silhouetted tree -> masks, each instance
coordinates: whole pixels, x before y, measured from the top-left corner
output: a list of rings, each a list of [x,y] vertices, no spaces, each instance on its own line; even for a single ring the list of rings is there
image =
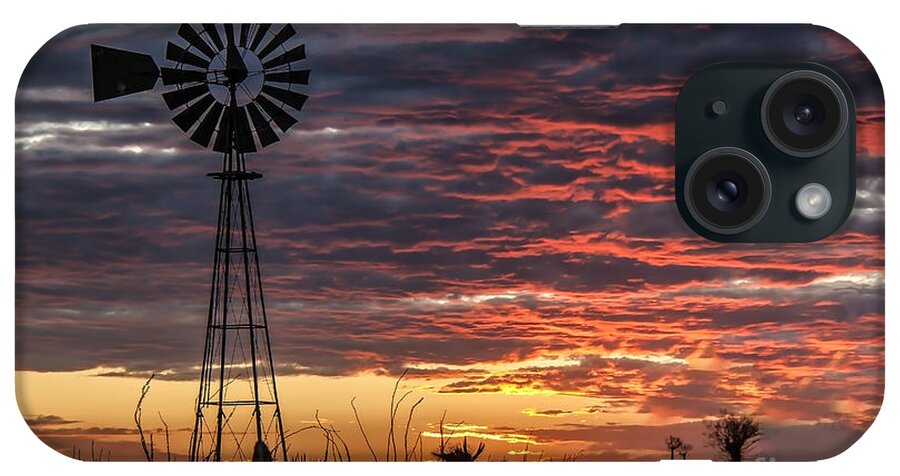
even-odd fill
[[[693,450],[693,445],[684,442],[678,450],[678,453],[684,461],[685,460],[688,453],[692,450]]]
[[[683,441],[678,437],[673,435],[669,435],[666,440],[666,446],[670,453],[670,459],[674,460],[676,451],[678,451],[683,445]]]
[[[720,456],[729,461],[741,461],[747,458],[755,445],[760,439],[762,435],[760,425],[753,417],[741,414],[741,415],[726,411],[722,411],[720,418],[707,424],[708,433],[703,434],[708,438],[708,443]]]

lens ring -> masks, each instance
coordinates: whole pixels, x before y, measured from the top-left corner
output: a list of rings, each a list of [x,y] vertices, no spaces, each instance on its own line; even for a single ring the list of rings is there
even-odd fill
[[[764,217],[771,201],[772,187],[770,178],[762,162],[748,151],[734,147],[719,147],[705,152],[694,162],[686,173],[683,190],[684,202],[690,214],[698,224],[717,234],[730,235],[743,232],[753,227]],[[736,167],[724,167],[729,164],[738,164],[743,172],[745,182],[756,184],[752,199],[743,198],[751,208],[730,210],[717,207],[713,204],[701,203],[707,195],[707,183],[711,177],[716,177],[723,172],[738,173],[731,170]],[[734,223],[727,223],[722,218],[737,219]]]
[[[846,132],[849,120],[849,111],[848,100],[838,85],[829,77],[821,73],[808,70],[798,70],[787,73],[775,80],[769,87],[763,97],[760,116],[764,132],[772,144],[781,151],[792,156],[802,158],[809,158],[819,156],[830,150],[839,142]],[[795,107],[807,106],[813,115],[805,123],[797,119],[797,111],[792,108],[792,117],[801,126],[825,127],[826,125],[813,123],[835,114],[823,104],[833,102],[838,114],[836,120],[827,129],[834,129],[827,139],[821,140],[808,147],[793,146],[787,142],[791,139],[797,139],[796,132],[789,126],[773,125],[773,117],[784,104],[772,106],[779,93],[786,87],[790,87],[792,82],[807,81],[823,91],[827,91],[831,97],[821,99],[825,101],[821,106],[824,110],[820,112],[815,112],[815,106],[810,104],[799,104]],[[780,134],[788,137],[780,137]]]

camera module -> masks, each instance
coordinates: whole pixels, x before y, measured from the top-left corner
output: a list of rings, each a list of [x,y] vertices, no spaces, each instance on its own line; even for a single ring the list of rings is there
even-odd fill
[[[761,119],[764,131],[772,143],[782,152],[795,157],[806,158],[818,156],[830,150],[842,137],[847,127],[848,119],[848,108],[847,99],[834,81],[821,73],[807,70],[796,70],[781,76],[770,85],[764,96],[762,103]]]
[[[739,233],[753,227],[765,214],[771,198],[771,183],[765,167],[754,155],[742,149],[733,147],[720,147],[706,152],[695,161],[686,174],[684,192],[685,203],[693,218],[703,227],[715,233],[726,235]]]
[[[723,243],[804,243],[822,239],[837,231],[850,215],[856,195],[856,106],[851,88],[839,73],[826,66],[810,62],[779,62],[768,63],[714,63],[693,73],[681,88],[675,107],[675,160],[674,191],[678,212],[694,233],[707,239]]]

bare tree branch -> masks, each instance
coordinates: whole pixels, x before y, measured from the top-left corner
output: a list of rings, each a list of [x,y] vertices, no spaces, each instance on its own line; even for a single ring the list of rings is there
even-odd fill
[[[373,448],[370,443],[369,439],[365,431],[361,421],[356,407],[354,402],[356,397],[353,397],[350,402],[352,408],[354,413],[357,424],[367,446],[371,454],[374,461],[378,461],[376,454]]]
[[[387,437],[386,460],[391,460],[391,452],[392,446],[394,451],[394,461],[396,461],[396,444],[394,434],[394,420],[399,403],[395,405],[397,392],[400,384],[408,371],[406,368],[395,383],[391,397],[389,415],[390,419],[389,424],[389,431]],[[408,393],[401,398],[401,401],[408,395]]]
[[[147,461],[153,461],[153,449],[152,432],[150,435],[150,444],[148,448],[141,422],[142,414],[142,404],[150,388],[151,381],[155,377],[155,373],[152,373],[142,387],[140,396],[136,405],[134,416],[134,421],[140,436],[140,441],[143,452]]]
[[[409,461],[410,453],[408,447],[408,441],[409,431],[414,412],[417,406],[423,402],[424,397],[420,397],[410,408],[408,418],[405,429],[404,436],[404,448],[405,456],[404,461]]]
[[[166,449],[166,453],[167,461],[172,461],[170,447],[170,439],[169,428],[165,420],[160,412],[158,411],[158,415],[164,427],[165,435]]]

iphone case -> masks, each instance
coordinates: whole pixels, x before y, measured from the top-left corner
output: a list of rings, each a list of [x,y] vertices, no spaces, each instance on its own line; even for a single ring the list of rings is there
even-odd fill
[[[839,454],[859,439],[879,411],[884,387],[884,99],[873,65],[850,41],[829,29],[810,25],[621,25],[617,27],[526,27],[508,25],[201,25],[83,25],[59,33],[35,54],[22,75],[16,98],[16,393],[24,419],[42,442],[66,456],[88,460],[571,461],[689,459],[819,460]],[[718,62],[815,62],[845,78],[857,107],[857,190],[853,212],[837,233],[816,243],[720,244],[698,236],[682,221],[674,200],[674,107],[681,85],[694,71]],[[723,432],[742,435],[738,449],[721,444]]]

